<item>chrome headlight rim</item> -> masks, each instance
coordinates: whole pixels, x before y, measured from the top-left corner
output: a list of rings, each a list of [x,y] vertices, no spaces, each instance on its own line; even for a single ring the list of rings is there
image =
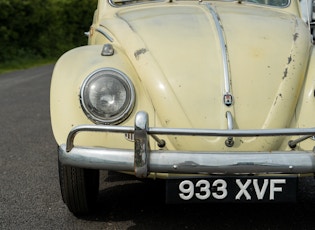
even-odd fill
[[[80,103],[83,110],[85,114],[92,122],[96,124],[113,125],[118,124],[122,122],[127,119],[132,112],[134,107],[136,95],[135,97],[135,90],[132,82],[126,74],[119,70],[114,68],[102,68],[95,71],[88,75],[82,84],[80,90]],[[85,91],[88,85],[94,78],[108,75],[108,74],[113,76],[125,87],[127,95],[127,99],[124,108],[118,113],[115,116],[108,118],[98,116],[92,112],[88,107],[85,97]]]

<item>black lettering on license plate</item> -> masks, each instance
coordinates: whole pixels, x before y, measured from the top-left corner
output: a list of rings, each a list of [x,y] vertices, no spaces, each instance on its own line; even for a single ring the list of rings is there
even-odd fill
[[[203,179],[199,178],[173,179],[167,181],[166,200],[168,203],[197,202],[258,202],[262,201],[267,202],[289,202],[296,201],[297,180],[296,176],[287,176],[285,177],[274,178],[260,177],[248,177],[238,178],[234,177],[220,178],[205,178]]]

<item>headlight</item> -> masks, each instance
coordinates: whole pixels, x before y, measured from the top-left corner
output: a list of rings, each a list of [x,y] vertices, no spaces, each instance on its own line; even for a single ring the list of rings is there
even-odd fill
[[[133,108],[135,99],[135,94],[133,85],[127,76],[123,73],[115,69],[105,68],[107,69],[101,69],[89,75],[82,85],[80,95],[81,103],[84,111],[89,118],[96,123],[109,124],[116,124],[123,121],[131,112]]]

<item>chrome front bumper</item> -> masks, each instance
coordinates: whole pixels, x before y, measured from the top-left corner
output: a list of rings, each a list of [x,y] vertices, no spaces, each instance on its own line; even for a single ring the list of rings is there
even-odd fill
[[[262,130],[212,130],[188,129],[148,128],[148,115],[144,112],[139,112],[136,116],[134,127],[128,127],[97,125],[89,125],[77,126],[69,133],[67,143],[59,146],[59,158],[62,164],[78,167],[85,168],[103,169],[117,171],[125,171],[134,172],[137,177],[142,178],[147,177],[150,172],[163,173],[190,174],[245,174],[268,173],[303,174],[315,172],[315,155],[314,151],[287,151],[265,152],[192,152],[178,151],[150,150],[149,143],[149,135],[175,135],[239,137],[244,136],[248,137],[253,136],[291,136],[298,135],[315,136],[315,128],[303,129],[284,129]],[[133,133],[135,141],[134,150],[119,149],[80,147],[73,146],[74,138],[78,132],[101,132],[124,133]]]

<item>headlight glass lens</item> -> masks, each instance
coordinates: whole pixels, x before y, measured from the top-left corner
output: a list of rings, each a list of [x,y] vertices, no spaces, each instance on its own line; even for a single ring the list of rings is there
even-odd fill
[[[81,90],[81,102],[83,109],[88,117],[96,123],[111,124],[115,124],[120,122],[124,120],[131,112],[134,104],[135,96],[134,89],[133,85],[127,76],[121,72],[115,69],[102,69],[95,72],[88,77],[83,84]]]

